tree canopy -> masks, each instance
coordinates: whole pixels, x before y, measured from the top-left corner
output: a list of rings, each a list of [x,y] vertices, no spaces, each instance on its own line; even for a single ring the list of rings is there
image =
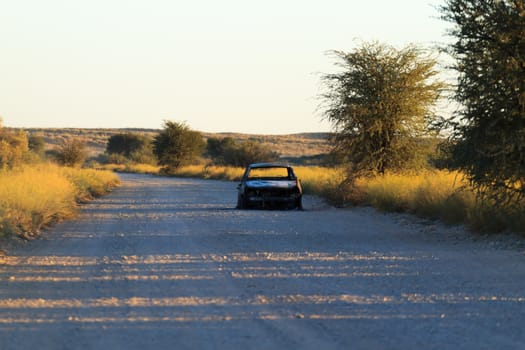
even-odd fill
[[[110,154],[117,153],[129,158],[131,154],[138,151],[142,149],[152,142],[145,136],[137,134],[131,133],[123,133],[121,134],[112,135],[108,140],[106,148],[106,152]]]
[[[453,68],[460,74],[455,99],[463,106],[457,112],[456,121],[450,123],[453,129],[451,155],[453,166],[464,171],[481,194],[487,194],[497,199],[506,201],[521,197],[525,194],[525,6],[523,0],[448,0],[441,10],[443,19],[453,24],[450,34],[456,39],[447,51],[456,59]]]
[[[181,166],[191,164],[197,157],[201,156],[205,146],[205,143],[201,133],[190,129],[187,124],[171,121],[165,121],[163,130],[158,133],[154,138],[153,143],[153,150],[159,161],[159,164],[164,165],[169,168],[175,169]]]
[[[322,80],[327,92],[321,95],[324,117],[333,123],[334,131],[333,143],[337,151],[347,157],[352,174],[382,174],[388,170],[400,170],[416,159],[418,147],[418,138],[429,133],[428,124],[435,119],[434,107],[445,85],[437,79],[436,60],[421,49],[411,46],[399,50],[384,44],[374,42],[364,44],[351,52],[331,51],[337,60],[336,65],[340,71],[336,73],[323,75]]]
[[[125,163],[130,161],[139,163],[156,164],[157,160],[153,152],[153,148],[152,139],[147,136],[135,133],[122,133],[113,135],[109,138],[106,147],[106,151],[112,161]]]
[[[245,167],[252,163],[259,162],[270,162],[275,161],[279,158],[279,154],[268,147],[258,142],[252,140],[248,140],[243,142],[237,142],[231,137],[222,138],[222,139],[212,137],[207,140],[207,155],[212,158],[215,164],[228,165],[240,167]]]

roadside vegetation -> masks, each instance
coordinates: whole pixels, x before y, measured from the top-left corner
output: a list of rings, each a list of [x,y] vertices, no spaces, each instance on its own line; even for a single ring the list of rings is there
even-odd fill
[[[449,87],[438,79],[436,59],[421,48],[411,46],[400,49],[376,42],[363,44],[350,52],[334,51],[338,72],[322,76],[325,92],[321,96],[324,117],[332,123],[334,130],[332,141],[346,166],[342,188],[343,199],[359,194],[364,180],[367,203],[383,209],[415,212],[420,215],[454,221],[459,216],[477,230],[501,231],[509,229],[524,232],[525,214],[525,96],[524,92],[525,58],[522,53],[525,46],[525,9],[523,1],[448,0],[440,9],[443,19],[453,25],[449,33],[455,41],[442,49],[455,60],[451,67],[458,79]],[[440,116],[435,105],[448,90],[459,106],[452,119]],[[451,136],[442,141],[438,152],[426,156],[420,140],[439,135],[439,131],[446,129]],[[445,186],[447,176],[425,170],[430,164],[425,161],[434,158],[456,179],[453,186]]]
[[[371,206],[381,211],[390,212],[409,213],[432,220],[439,220],[447,224],[464,224],[474,231],[486,233],[501,232],[507,230],[524,233],[525,221],[524,217],[514,214],[503,208],[487,202],[480,202],[477,198],[477,193],[462,173],[455,171],[432,169],[420,170],[416,172],[390,173],[379,176],[360,177],[352,182],[346,181],[346,169],[338,167],[304,166],[294,166],[294,170],[301,181],[305,194],[322,196],[328,203],[337,207],[358,206]],[[235,181],[240,179],[244,171],[243,167],[208,165],[186,165],[175,170],[170,176]],[[110,170],[137,173],[161,175],[161,167],[142,164],[124,165],[109,164],[102,167]]]
[[[42,228],[57,222],[74,216],[79,203],[107,193],[120,182],[118,176],[112,172],[61,166],[58,163],[43,159],[42,144],[39,139],[29,137],[22,131],[13,132],[0,127],[0,237],[18,236],[26,239],[30,239],[36,236]],[[76,144],[71,144],[75,147],[64,147],[56,150],[57,160],[62,159],[74,160],[73,164],[80,165],[77,158],[67,158],[73,154],[77,154]]]

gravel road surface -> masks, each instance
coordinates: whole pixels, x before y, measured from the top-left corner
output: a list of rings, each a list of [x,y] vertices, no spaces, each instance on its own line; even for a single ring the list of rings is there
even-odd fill
[[[458,228],[450,228],[405,216],[381,214],[366,208],[338,210],[325,205],[315,197],[305,197],[305,211],[235,210],[237,183],[122,174],[123,185],[111,194],[84,206],[77,220],[62,223],[45,232],[43,238],[27,244],[17,243],[9,248],[7,257],[0,257],[0,349],[389,349],[525,349],[525,258],[522,245],[471,237]]]

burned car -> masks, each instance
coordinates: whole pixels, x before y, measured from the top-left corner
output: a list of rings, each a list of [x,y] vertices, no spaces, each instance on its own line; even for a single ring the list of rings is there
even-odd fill
[[[238,188],[238,192],[237,209],[257,208],[280,209],[302,209],[302,189],[300,181],[296,176],[291,166],[282,164],[268,163],[255,163],[248,166],[245,171]]]

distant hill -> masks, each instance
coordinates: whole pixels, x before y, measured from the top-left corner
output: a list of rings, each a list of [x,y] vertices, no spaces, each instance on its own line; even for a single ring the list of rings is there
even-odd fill
[[[325,154],[329,152],[330,146],[327,140],[329,133],[302,133],[282,135],[245,134],[239,133],[202,133],[205,138],[215,137],[218,138],[230,137],[238,141],[252,140],[268,145],[281,154],[281,157],[285,159],[294,159],[314,157],[321,154]],[[87,143],[88,150],[91,156],[95,156],[104,152],[106,148],[107,141],[113,135],[121,133],[137,133],[153,137],[161,130],[157,129],[139,129],[135,128],[113,129],[42,128],[25,128],[24,130],[30,134],[42,136],[45,140],[47,149],[52,149],[64,141],[72,138],[82,140]]]

